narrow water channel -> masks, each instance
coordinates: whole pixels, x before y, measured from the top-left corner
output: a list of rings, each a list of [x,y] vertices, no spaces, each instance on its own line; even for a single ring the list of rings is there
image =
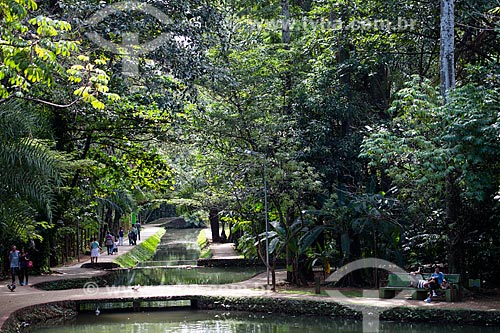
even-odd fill
[[[119,270],[113,273],[111,284],[117,286],[134,286],[138,285],[145,286],[191,284],[223,284],[239,282],[249,279],[259,273],[265,270],[261,267],[235,267],[219,268],[197,267],[197,260],[200,255],[200,250],[197,239],[201,229],[168,229],[164,236],[163,236],[152,260],[140,263],[137,268],[124,270]]]
[[[204,230],[198,229],[168,229],[162,238],[159,245],[158,244],[153,260],[139,263],[138,267],[150,267],[161,266],[165,267],[172,266],[184,266],[188,265],[195,266],[200,255],[200,248],[197,242],[197,239],[200,232],[204,232]]]
[[[32,333],[81,333],[94,332],[149,333],[181,332],[186,333],[243,333],[252,332],[269,333],[282,332],[293,333],[316,332],[326,332],[353,333],[362,332],[362,323],[358,321],[335,319],[327,317],[295,317],[272,314],[257,314],[232,312],[204,311],[169,311],[167,312],[135,313],[103,314],[97,317],[90,314],[79,315],[76,321],[59,327],[35,329]],[[485,327],[450,325],[439,323],[403,323],[381,322],[379,333],[441,333],[445,332],[464,333],[500,333],[500,327]]]
[[[135,313],[113,313],[103,312],[98,315],[85,313],[79,314],[75,321],[60,326],[33,329],[32,333],[78,333],[101,332],[138,333],[190,332],[197,333],[213,332],[218,333],[244,333],[249,332],[266,333],[285,332],[292,333],[317,332],[362,333],[362,322],[338,318],[303,316],[296,317],[277,314],[262,314],[239,312],[180,310],[171,310]],[[114,278],[114,285],[205,284],[228,283],[246,280],[263,269],[261,268],[238,267],[234,268],[200,268],[195,266],[200,252],[197,242],[199,229],[189,229],[185,230],[168,230],[161,242],[152,261],[142,263],[141,267],[129,270],[120,270]],[[441,333],[445,332],[464,333],[500,333],[500,327],[487,327],[450,325],[439,323],[403,323],[381,322],[379,333]]]

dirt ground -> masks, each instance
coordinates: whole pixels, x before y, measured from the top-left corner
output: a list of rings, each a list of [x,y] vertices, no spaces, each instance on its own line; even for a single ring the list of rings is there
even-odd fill
[[[480,310],[484,310],[488,311],[495,310],[500,310],[500,288],[496,288],[494,289],[484,289],[474,292],[465,292],[461,302],[448,302],[436,300],[432,303],[440,306],[438,307],[449,308]],[[313,283],[306,287],[298,287],[285,284],[277,286],[277,293],[284,293],[310,295],[315,295],[315,289]],[[316,297],[324,297],[328,296],[328,291],[339,291],[347,297],[352,298],[362,298],[363,289],[357,288],[343,288],[321,287],[321,294]],[[408,303],[418,306],[427,304],[422,301],[407,300]]]
[[[77,258],[75,258],[72,260],[67,262],[63,265],[58,266],[56,267],[51,268],[53,269],[57,269],[57,267],[68,267],[76,265],[79,263],[83,264],[84,263],[90,260],[90,255],[86,255],[82,254],[81,256],[80,254],[80,258],[79,262]]]

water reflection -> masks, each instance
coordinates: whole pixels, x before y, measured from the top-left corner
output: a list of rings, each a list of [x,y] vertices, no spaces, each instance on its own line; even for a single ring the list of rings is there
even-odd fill
[[[133,313],[102,313],[98,317],[93,314],[81,314],[74,323],[52,328],[42,328],[33,330],[34,333],[68,333],[109,332],[130,333],[201,332],[241,333],[251,332],[274,333],[285,332],[292,333],[315,332],[362,332],[362,323],[358,321],[338,319],[326,317],[296,317],[274,314],[253,314],[236,312],[200,311],[177,311]],[[199,254],[199,249],[196,241],[199,230],[168,230],[157,250],[154,260],[143,264],[146,268],[117,271],[112,284],[119,285],[215,284],[220,283],[230,283],[247,279],[264,269],[260,268],[213,268],[195,267]],[[441,333],[445,332],[466,333],[500,333],[500,328],[451,325],[439,323],[400,323],[380,322],[380,333]],[[185,267],[171,267],[182,265]]]
[[[154,256],[152,260],[140,263],[138,267],[170,266],[189,265],[195,265],[200,255],[200,249],[197,240],[199,233],[205,231],[200,229],[168,229],[158,245]]]
[[[137,285],[146,286],[164,285],[185,284],[220,284],[233,283],[247,280],[259,273],[263,271],[263,268],[249,267],[242,268],[236,267],[218,268],[196,267],[163,267],[159,268],[143,268],[117,271],[113,273],[111,284],[117,286],[133,286]]]
[[[170,311],[168,312],[134,313],[106,314],[98,316],[92,315],[80,315],[74,323],[54,328],[35,329],[33,333],[62,333],[105,332],[136,333],[193,332],[211,332],[232,333],[255,332],[270,333],[287,332],[292,333],[315,332],[340,332],[347,333],[362,332],[362,325],[360,321],[347,320],[324,317],[295,317],[273,314],[254,314],[233,312],[201,311]],[[445,332],[466,333],[500,333],[500,327],[485,327],[450,325],[439,323],[400,323],[382,322],[380,326],[380,332],[389,333],[441,333]]]
[[[119,270],[112,274],[110,284],[117,286],[134,286],[138,285],[145,286],[163,285],[186,284],[222,284],[240,282],[251,278],[257,274],[263,272],[265,268],[259,267],[237,267],[219,268],[197,267],[197,260],[200,255],[200,249],[197,240],[199,233],[205,231],[201,229],[168,229],[158,245],[154,256],[151,261],[143,262],[138,265],[136,269]]]

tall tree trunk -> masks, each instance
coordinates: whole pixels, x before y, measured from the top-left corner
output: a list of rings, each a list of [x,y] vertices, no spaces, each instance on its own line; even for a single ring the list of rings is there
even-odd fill
[[[383,63],[379,63],[375,69],[375,73],[367,78],[367,82],[370,87],[370,92],[374,105],[378,110],[382,118],[386,117],[386,111],[389,107],[390,89],[390,84],[388,79],[389,71],[387,66]]]
[[[223,243],[227,242],[227,237],[225,229],[225,223],[222,223],[222,227],[220,235],[220,242]]]
[[[113,212],[112,208],[108,208],[106,211],[105,218],[105,222],[106,228],[105,232],[111,231],[112,225],[112,218]]]
[[[374,245],[373,244],[374,252],[374,258],[378,258],[378,239],[377,231],[378,227],[377,222],[375,219],[372,224],[373,237],[373,241]],[[378,269],[377,267],[374,267],[373,273],[374,283],[375,288],[379,288]]]
[[[449,91],[455,88],[455,76],[454,53],[454,0],[441,0],[440,41],[440,71],[441,93],[447,103],[448,99]]]
[[[212,241],[215,243],[219,243],[221,242],[221,238],[219,234],[219,215],[218,217],[219,210],[215,208],[211,208],[209,211],[209,218],[211,230],[212,237]]]
[[[271,272],[272,286],[271,290],[274,291],[276,291],[276,277],[275,270],[275,266],[274,264],[271,268]]]
[[[293,256],[290,250],[288,248],[286,251],[286,272],[287,274],[286,281],[290,283],[293,283],[294,279],[293,272]]]
[[[464,240],[462,228],[463,221],[461,219],[461,206],[460,189],[456,184],[457,175],[450,175],[447,177],[446,198],[446,224],[448,228],[449,247],[448,250],[448,261],[449,273],[462,273],[464,266],[464,254],[463,250],[464,246]]]
[[[122,215],[120,211],[116,209],[114,212],[114,214],[115,212],[113,222],[112,231],[116,236],[119,229],[120,225],[120,220]]]
[[[92,135],[93,134],[89,133],[86,138],[84,147],[80,157],[81,159],[85,159],[87,156],[88,152],[89,152],[92,141]],[[79,177],[81,171],[79,168],[75,173],[72,180],[70,187],[72,188],[76,187]]]
[[[286,245],[287,256],[286,254],[287,259],[287,281],[300,287],[301,283],[300,277],[302,268],[300,264],[298,251],[291,251],[289,247]],[[294,223],[296,217],[295,210],[292,206],[286,209],[284,219],[285,224],[289,227]],[[273,255],[274,261],[277,259],[276,255]],[[288,271],[291,267],[292,271],[290,272]]]
[[[289,4],[288,0],[282,0],[282,40],[283,46],[285,50],[289,50],[290,46],[291,39],[290,24],[290,17]],[[291,105],[288,99],[288,95],[292,88],[292,81],[290,69],[291,68],[287,68],[283,74],[283,114],[291,114]],[[289,67],[289,64],[286,64],[285,67]]]
[[[449,101],[449,91],[455,88],[454,40],[454,0],[441,0],[440,49],[440,70],[441,92],[446,104]],[[463,253],[461,249],[463,248],[463,238],[461,230],[460,211],[461,203],[460,194],[460,190],[456,183],[457,175],[448,175],[446,182],[446,223],[448,227],[449,246],[448,257],[449,270],[453,273],[458,272],[463,265]]]
[[[282,42],[288,50],[289,46],[291,40],[290,25],[290,19],[289,4],[288,0],[282,0]]]

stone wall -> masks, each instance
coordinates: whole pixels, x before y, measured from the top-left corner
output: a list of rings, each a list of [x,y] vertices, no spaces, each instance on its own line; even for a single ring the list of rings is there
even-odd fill
[[[29,327],[43,326],[50,322],[50,326],[76,319],[80,303],[128,302],[132,304],[137,304],[142,301],[191,300],[191,309],[210,310],[239,311],[246,311],[254,313],[278,313],[292,315],[311,315],[361,319],[361,312],[331,300],[316,300],[275,296],[265,297],[195,296],[170,296],[140,297],[113,299],[103,299],[57,302],[31,306],[15,311],[3,325],[0,332],[5,333],[17,333],[29,330]],[[430,322],[487,325],[500,325],[500,311],[486,311],[462,309],[453,309],[396,307],[384,311],[380,316],[381,320],[404,322]],[[131,308],[130,311],[140,311],[140,309]]]
[[[77,306],[75,301],[65,301],[63,302],[55,302],[38,305],[29,306],[16,311],[10,315],[1,328],[0,332],[5,333],[16,333],[29,331],[30,327],[42,326],[48,323],[52,326],[76,319],[78,313],[76,310]]]
[[[223,259],[201,258],[203,259],[198,259],[197,264],[198,266],[211,267],[249,267],[260,266],[265,267],[265,264],[259,259],[244,259],[240,258],[228,259]],[[278,260],[276,264],[276,269],[286,268],[286,262],[283,260]]]

